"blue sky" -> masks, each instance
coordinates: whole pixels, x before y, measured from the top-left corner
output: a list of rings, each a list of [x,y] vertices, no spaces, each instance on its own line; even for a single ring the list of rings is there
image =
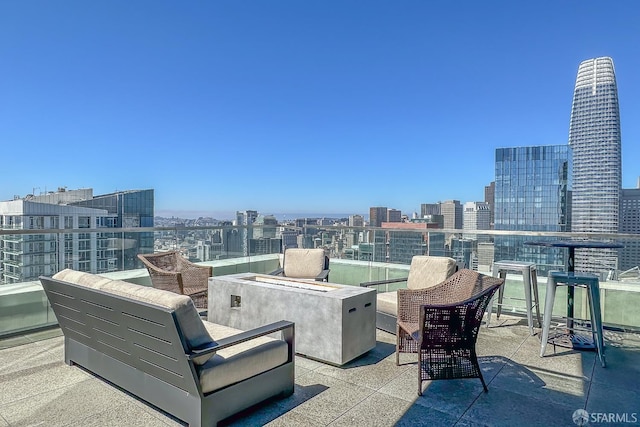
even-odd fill
[[[452,199],[464,201],[483,200],[483,187],[493,180],[495,147],[566,144],[573,88],[579,62],[596,56],[612,56],[616,68],[622,123],[623,187],[636,187],[640,150],[640,3],[634,0],[600,1],[487,1],[483,2],[246,0],[212,1],[40,1],[4,0],[0,2],[0,143],[3,148],[0,201],[65,186],[70,189],[92,187],[97,195],[118,190],[155,188],[156,213],[223,216],[223,212],[252,209],[265,213],[367,213],[370,206],[388,206],[409,213],[419,210],[420,204]]]

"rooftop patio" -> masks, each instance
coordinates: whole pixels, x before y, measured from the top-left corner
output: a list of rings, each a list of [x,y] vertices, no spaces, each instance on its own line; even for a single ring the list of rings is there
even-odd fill
[[[607,367],[601,368],[593,352],[580,352],[557,347],[555,355],[550,345],[545,358],[539,358],[539,336],[529,336],[525,319],[503,315],[498,323],[494,319],[490,328],[481,327],[477,347],[482,369],[490,391],[485,394],[478,379],[426,382],[424,395],[418,398],[415,356],[402,354],[400,367],[395,365],[395,336],[378,331],[376,349],[340,368],[297,356],[295,390],[291,397],[264,403],[225,421],[224,425],[317,426],[391,426],[395,425],[492,426],[535,425],[571,426],[574,410],[585,409],[601,422],[610,421],[607,425],[623,424],[625,420],[640,425],[640,409],[640,334],[606,331]],[[146,404],[78,367],[65,365],[63,361],[63,339],[58,328],[0,339],[0,427],[32,425],[63,426],[151,426],[184,425],[180,421]]]
[[[613,280],[601,281],[603,314],[607,349],[607,368],[602,368],[594,352],[580,352],[548,346],[546,358],[539,358],[539,335],[529,337],[526,319],[503,314],[500,322],[492,321],[491,328],[482,327],[477,345],[481,366],[490,391],[484,394],[478,379],[426,383],[423,397],[417,395],[417,356],[401,355],[402,366],[395,366],[395,336],[377,330],[376,348],[340,368],[301,357],[296,357],[296,384],[293,396],[265,403],[225,421],[225,425],[438,425],[575,425],[571,418],[576,409],[586,409],[594,420],[608,425],[640,423],[640,315],[637,309],[640,299],[640,280]],[[39,281],[0,286],[0,427],[27,425],[127,426],[144,425],[185,425],[179,421],[76,366],[66,366],[63,361],[63,340]],[[358,286],[361,282],[407,276],[409,266],[397,263],[331,258],[331,282]],[[214,276],[248,272],[261,273],[272,271],[279,265],[279,255],[274,253],[207,261],[201,263],[213,267]],[[143,268],[105,273],[107,277],[150,286],[149,274]],[[522,298],[522,278],[512,274],[504,287],[506,297]],[[566,303],[564,296],[558,293],[554,313],[561,314]],[[585,315],[585,299],[576,294],[577,314]],[[539,275],[540,298],[544,299],[546,278]]]

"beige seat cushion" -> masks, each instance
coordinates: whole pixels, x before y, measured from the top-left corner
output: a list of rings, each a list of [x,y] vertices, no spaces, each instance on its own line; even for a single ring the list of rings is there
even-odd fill
[[[84,286],[96,289],[101,289],[104,284],[112,281],[113,280],[94,274],[77,271],[70,269],[65,269],[52,276],[54,279]]]
[[[397,291],[390,292],[386,292],[377,294],[376,309],[377,311],[395,316],[397,316]]]
[[[184,336],[188,347],[186,352],[214,342],[205,328],[192,300],[189,296],[179,294],[150,287],[133,284],[127,282],[107,279],[93,274],[74,271],[75,270],[66,269],[52,276],[56,279],[104,291],[112,294],[174,310],[180,328]],[[203,364],[215,354],[210,354],[193,360],[197,364]]]
[[[288,362],[288,344],[284,341],[264,336],[220,350],[200,368],[199,373],[200,381],[203,393],[208,393],[238,382],[274,368]],[[233,328],[204,321],[203,324],[212,338],[218,340],[243,332]]]
[[[407,289],[422,289],[432,287],[442,282],[455,273],[456,269],[456,263],[455,259],[447,257],[431,256],[414,256],[411,263],[407,283]]]
[[[407,281],[407,289],[422,289],[432,287],[442,282],[455,273],[456,267],[456,262],[453,258],[432,256],[413,256]],[[395,316],[397,316],[397,291],[377,293],[377,311]]]
[[[325,256],[323,249],[305,249],[294,248],[285,250],[284,259],[284,277],[313,279],[319,275],[324,270]]]

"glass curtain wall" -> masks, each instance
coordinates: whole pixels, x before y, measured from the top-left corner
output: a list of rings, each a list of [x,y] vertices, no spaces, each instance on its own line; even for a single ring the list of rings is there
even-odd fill
[[[496,150],[495,183],[495,229],[514,231],[546,231],[561,232],[570,230],[569,211],[570,199],[570,180],[571,172],[570,149],[566,144],[556,146],[543,146],[500,148]],[[561,252],[548,248],[524,245],[525,241],[537,239],[535,237],[519,236],[495,236],[495,260],[517,260],[535,262],[543,275],[550,269],[564,268],[564,257]]]

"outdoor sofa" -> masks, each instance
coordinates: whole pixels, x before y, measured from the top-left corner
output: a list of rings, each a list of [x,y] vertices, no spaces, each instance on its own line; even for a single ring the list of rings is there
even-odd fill
[[[294,387],[294,323],[281,321],[246,332],[201,320],[191,298],[171,292],[109,279],[96,275],[66,269],[51,277],[39,277],[64,334],[65,362],[69,365],[77,364],[143,400],[194,426],[215,425],[221,420],[271,397],[292,395]]]

